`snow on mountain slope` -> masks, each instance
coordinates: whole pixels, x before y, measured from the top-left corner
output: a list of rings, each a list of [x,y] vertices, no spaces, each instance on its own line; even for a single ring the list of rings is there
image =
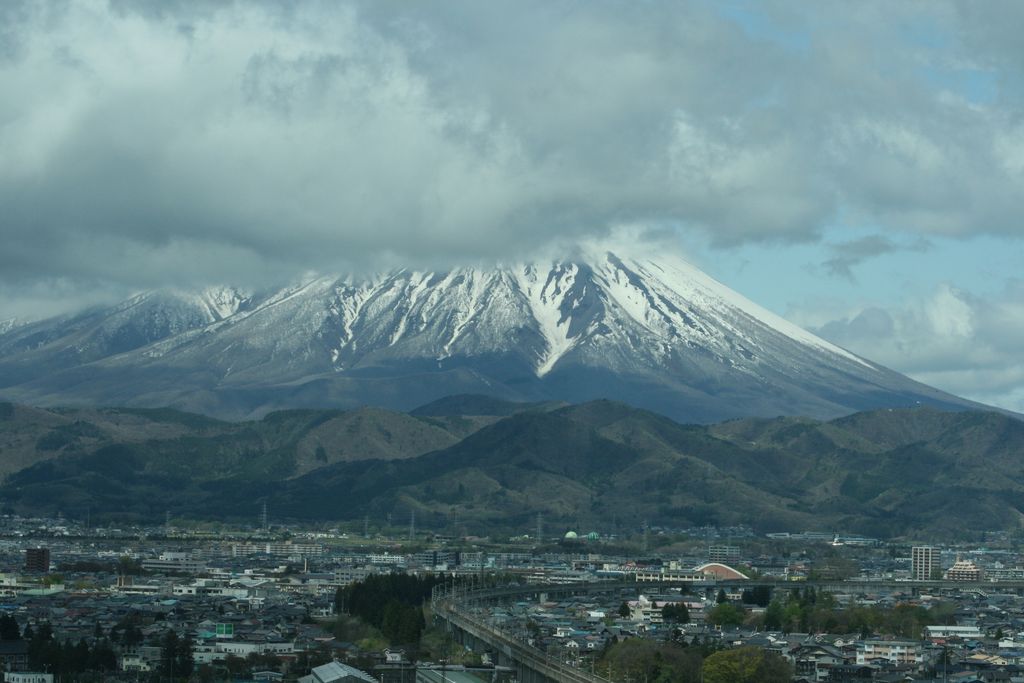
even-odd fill
[[[536,371],[539,378],[549,373],[559,359],[572,349],[580,337],[570,335],[570,325],[574,311],[579,302],[572,298],[577,276],[580,272],[580,266],[576,264],[556,264],[546,273],[539,273],[535,265],[520,266],[514,269],[517,285],[529,304],[531,314],[545,343],[545,349],[539,354]],[[578,292],[581,296],[585,294],[585,288]]]
[[[24,325],[28,322],[17,318],[8,318],[10,319],[0,320],[0,335],[4,334]]]
[[[8,361],[23,361],[37,366],[40,372],[50,372],[55,366],[66,367],[91,362],[144,347],[155,342],[201,328],[237,313],[245,304],[247,297],[236,289],[216,288],[193,293],[178,291],[144,292],[110,307],[97,307],[78,313],[30,323],[16,327],[0,335],[0,365]]]
[[[967,404],[864,360],[797,327],[744,298],[678,257],[634,258],[595,249],[574,261],[430,272],[403,270],[366,277],[317,277],[281,289],[252,295],[225,288],[196,293],[158,292],[144,294],[112,307],[17,328],[0,336],[0,394],[29,402],[123,402],[151,405],[171,404],[229,416],[246,415],[275,407],[374,403],[404,409],[451,393],[476,392],[523,400],[618,398],[680,418],[702,421],[737,415],[805,414],[824,417],[882,405],[904,405],[918,401],[951,406]]]

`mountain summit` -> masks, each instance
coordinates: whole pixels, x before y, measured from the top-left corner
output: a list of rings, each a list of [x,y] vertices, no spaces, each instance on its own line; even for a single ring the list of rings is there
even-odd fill
[[[670,256],[635,258],[599,251],[587,257],[564,262],[430,272],[399,270],[366,278],[320,277],[278,290],[252,294],[226,288],[197,293],[155,292],[140,295],[114,306],[17,326],[0,333],[0,397],[22,403],[169,406],[233,418],[258,415],[277,408],[374,405],[406,410],[446,395],[474,393],[522,401],[614,398],[688,422],[709,422],[731,417],[793,415],[827,418],[871,408],[927,404],[961,409],[973,404],[916,382],[818,338],[744,298],[686,262]]]

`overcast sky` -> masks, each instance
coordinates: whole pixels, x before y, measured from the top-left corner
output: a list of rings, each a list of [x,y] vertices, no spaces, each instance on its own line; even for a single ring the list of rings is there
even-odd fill
[[[630,230],[648,230],[742,293],[856,352],[952,392],[1024,411],[1024,248],[1021,225],[1024,172],[1024,2],[588,1],[301,2],[258,3],[3,0],[0,8],[0,317],[36,317],[145,288],[229,283],[254,286],[307,273],[529,258],[539,248]]]

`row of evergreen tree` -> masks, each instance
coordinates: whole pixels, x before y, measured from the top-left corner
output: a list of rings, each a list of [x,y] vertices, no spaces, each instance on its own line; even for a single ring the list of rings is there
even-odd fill
[[[370,575],[363,580],[338,589],[336,596],[336,606],[339,613],[346,613],[357,616],[366,623],[378,628],[390,643],[417,645],[425,627],[423,604],[430,596],[433,588],[445,581],[441,576],[420,576],[405,574]]]
[[[87,672],[98,674],[93,677],[103,681],[103,674],[118,670],[118,658],[114,643],[97,627],[92,640],[80,639],[76,644],[69,640],[58,641],[49,622],[40,623],[34,630],[30,623],[22,630],[16,618],[4,612],[0,617],[0,640],[11,641],[23,640],[27,642],[28,665],[31,670],[49,672],[60,678],[84,679]],[[193,673],[193,644],[190,638],[180,636],[169,628],[160,639],[161,661],[157,674],[167,678],[187,678]],[[120,625],[120,645],[129,647],[142,643],[142,633],[135,624]],[[117,635],[119,630],[116,626],[111,635]]]

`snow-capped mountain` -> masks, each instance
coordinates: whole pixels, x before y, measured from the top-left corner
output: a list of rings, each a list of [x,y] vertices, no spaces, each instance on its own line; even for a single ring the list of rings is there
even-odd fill
[[[282,407],[375,405],[404,409],[455,393],[482,393],[518,400],[615,398],[687,421],[709,421],[733,416],[794,414],[827,417],[873,407],[925,403],[952,406],[971,405],[864,360],[805,331],[749,301],[682,260],[673,257],[633,258],[602,251],[574,261],[440,272],[397,271],[366,278],[320,277],[275,291],[249,294],[226,288],[197,293],[158,292],[139,295],[119,305],[17,327],[0,335],[0,397],[25,403],[168,405],[235,418]]]

